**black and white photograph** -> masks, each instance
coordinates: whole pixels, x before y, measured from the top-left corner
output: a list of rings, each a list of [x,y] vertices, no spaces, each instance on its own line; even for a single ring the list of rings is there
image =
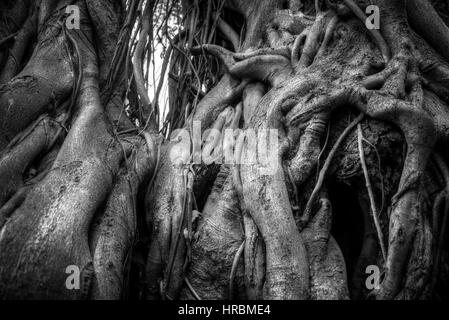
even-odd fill
[[[0,301],[9,300],[103,300],[144,301],[155,308],[163,308],[180,319],[268,319],[285,307],[299,310],[308,301],[364,301],[376,309],[377,300],[447,302],[449,295],[449,0],[0,0]]]

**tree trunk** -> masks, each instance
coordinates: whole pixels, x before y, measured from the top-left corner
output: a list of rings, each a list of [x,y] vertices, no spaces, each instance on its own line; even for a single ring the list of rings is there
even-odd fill
[[[0,152],[0,298],[10,299],[445,299],[448,287],[448,246],[446,233],[449,204],[449,45],[448,8],[439,1],[405,0],[343,1],[279,0],[168,0],[158,1],[78,0],[0,1]],[[379,9],[380,28],[370,28],[365,12],[369,3]],[[370,286],[370,270],[377,270],[379,286]],[[160,72],[158,81],[150,74]]]

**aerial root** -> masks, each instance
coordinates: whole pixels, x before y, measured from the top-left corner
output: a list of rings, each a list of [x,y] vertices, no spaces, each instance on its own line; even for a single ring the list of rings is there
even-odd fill
[[[316,197],[317,197],[320,191],[322,186],[328,170],[332,162],[333,158],[337,152],[339,147],[344,140],[347,136],[354,128],[364,117],[364,114],[362,113],[353,120],[345,129],[339,137],[329,153],[327,158],[320,172],[317,182],[307,203],[302,216],[300,219],[299,224],[300,229],[304,228],[304,227],[308,222],[312,213],[312,206],[314,205]]]
[[[132,252],[137,230],[137,197],[140,184],[145,181],[155,168],[156,158],[155,144],[149,136],[130,147],[130,156],[126,164],[121,169],[116,177],[114,185],[105,203],[104,209],[97,213],[91,226],[90,233],[90,246],[93,258],[93,264],[95,275],[90,293],[90,299],[100,300],[119,299],[123,297],[124,285],[126,281],[126,271],[131,261],[130,256]]]
[[[283,55],[284,51],[273,51],[268,50],[266,54],[261,55],[257,54],[248,53],[236,55],[228,50],[216,45],[207,44],[192,49],[192,54],[198,54],[204,51],[218,57],[228,70],[229,74],[235,77],[240,78],[252,79],[270,83],[274,86],[276,86],[286,78],[292,71],[290,60]],[[250,58],[238,61],[240,59],[245,57],[247,56]]]
[[[449,29],[445,22],[430,1],[411,0],[406,2],[407,18],[412,28],[428,43],[440,54],[446,59],[449,59],[448,49],[449,45],[448,37]]]
[[[314,24],[310,27],[310,31],[309,31],[303,48],[301,56],[298,62],[294,67],[297,68],[305,68],[309,66],[313,63],[315,57],[320,47],[320,38],[322,37],[326,23],[326,13],[320,12],[317,13]]]
[[[366,187],[370,201],[371,211],[378,237],[379,243],[384,261],[386,261],[386,249],[385,247],[383,233],[380,225],[378,213],[376,206],[375,199],[369,176],[368,169],[366,164],[364,152],[363,147],[363,136],[362,129],[360,123],[357,125],[358,139],[358,145],[361,165],[365,179]]]

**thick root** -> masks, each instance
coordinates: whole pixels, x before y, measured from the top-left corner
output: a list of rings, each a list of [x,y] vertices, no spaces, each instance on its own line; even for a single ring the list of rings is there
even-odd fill
[[[204,209],[199,218],[197,230],[193,238],[191,262],[186,276],[194,289],[201,299],[227,299],[230,294],[229,290],[231,270],[235,256],[244,239],[242,224],[243,223],[238,201],[238,197],[234,187],[233,178],[229,171],[229,167],[222,167]],[[234,292],[234,296],[240,298],[245,297],[244,286],[243,260],[239,260],[234,280],[239,291]],[[181,293],[180,299],[188,299],[193,297],[192,292],[185,286]]]
[[[308,225],[301,233],[306,247],[310,267],[311,291],[311,299],[318,300],[345,300],[349,299],[349,295],[345,262],[343,256],[337,243],[334,238],[330,235],[330,230],[332,222],[332,210],[330,202],[327,198],[322,198],[320,202],[320,208]]]
[[[148,180],[149,176],[155,168],[156,161],[157,147],[155,143],[149,145],[141,140],[140,145],[133,152],[128,166],[119,173],[114,186],[106,202],[104,211],[99,213],[93,223],[90,231],[91,237],[90,246],[92,251],[95,276],[93,282],[90,298],[103,300],[108,299],[119,299],[123,297],[125,282],[125,276],[124,272],[130,262],[130,257],[136,231],[137,219],[135,210],[136,208],[138,188],[141,183]]]

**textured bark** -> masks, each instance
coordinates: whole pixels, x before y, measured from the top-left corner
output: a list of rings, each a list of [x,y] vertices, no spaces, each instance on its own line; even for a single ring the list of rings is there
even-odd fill
[[[0,0],[0,235],[0,298],[5,299],[329,299],[447,299],[447,232],[449,176],[448,160],[449,124],[449,33],[446,19],[449,13],[435,0],[374,0],[381,12],[381,30],[368,30],[365,25],[365,1],[258,0],[170,1],[61,0],[21,1]],[[159,105],[165,82],[152,80],[151,69],[159,40],[167,44],[160,68],[169,77],[167,106]],[[378,266],[382,275],[379,289],[369,290],[365,285],[367,266]],[[80,30],[66,28],[67,5],[78,5],[81,15]],[[80,269],[80,289],[70,290],[67,286],[69,265]],[[204,157],[212,151],[232,156],[231,164]],[[174,20],[180,32],[172,37]],[[224,136],[228,129],[234,130],[234,136]],[[263,135],[275,129],[276,137]]]

